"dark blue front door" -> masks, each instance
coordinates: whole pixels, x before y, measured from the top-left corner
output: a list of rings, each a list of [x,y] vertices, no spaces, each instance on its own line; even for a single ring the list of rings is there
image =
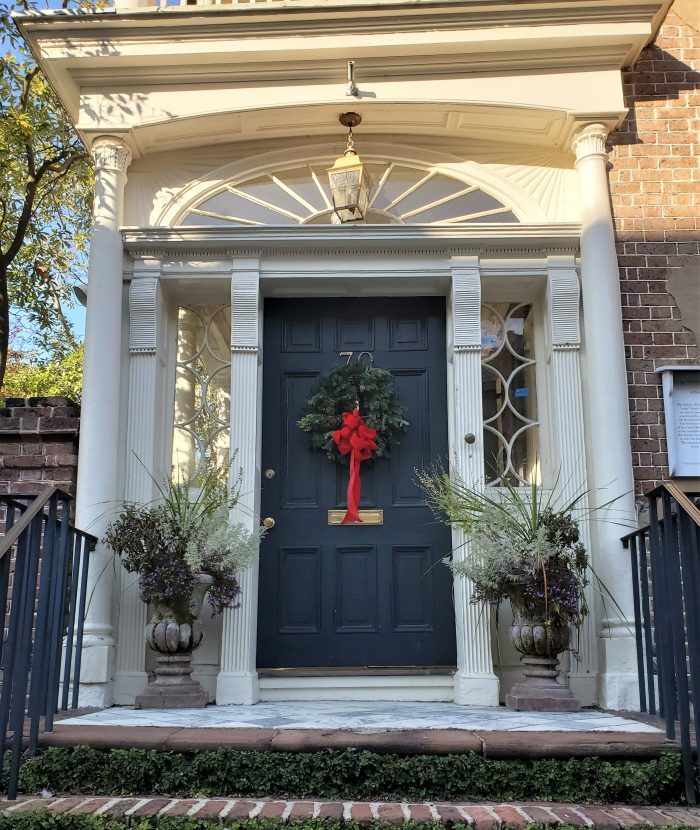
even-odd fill
[[[259,668],[318,667],[446,666],[455,664],[455,637],[451,573],[440,560],[451,550],[450,531],[435,522],[415,484],[415,470],[447,457],[445,298],[423,297],[407,299],[340,299],[267,300],[265,304],[262,482],[262,515],[276,520],[261,548],[258,626],[258,664]],[[371,353],[375,365],[389,370],[411,423],[389,458],[362,463],[362,508],[384,509],[384,525],[360,526],[328,525],[328,510],[345,507],[348,467],[330,463],[323,452],[311,448],[309,436],[296,426],[306,402],[320,375],[348,360],[340,352]]]

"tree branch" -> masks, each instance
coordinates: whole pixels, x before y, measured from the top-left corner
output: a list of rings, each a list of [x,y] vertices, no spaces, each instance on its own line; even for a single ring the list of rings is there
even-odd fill
[[[14,236],[8,249],[1,257],[3,266],[7,269],[21,248],[31,218],[36,192],[39,182],[33,179],[28,181],[26,186],[22,210],[20,214]]]
[[[47,183],[40,197],[37,202],[37,206],[43,203],[46,198],[51,194],[56,187],[69,173],[74,164],[88,157],[85,152],[79,152],[68,158],[58,169],[55,176]]]
[[[55,311],[58,317],[66,339],[73,347],[75,344],[75,339],[69,323],[66,318],[63,311],[60,299],[54,285],[49,271],[35,262],[34,268],[39,277],[45,282],[52,299]]]
[[[22,89],[19,101],[19,110],[26,113],[29,106],[29,98],[32,84],[39,72],[39,67],[36,66],[27,71],[22,83]],[[28,137],[25,137],[24,142],[27,160],[28,178],[31,179],[35,174],[35,155],[33,146]]]
[[[84,153],[75,152],[71,155],[68,150],[63,150],[53,157],[44,161],[33,176],[28,179],[26,187],[23,205],[13,239],[7,251],[1,257],[5,267],[9,266],[21,248],[34,208],[37,190],[43,177],[52,167],[59,163],[68,168]]]
[[[35,66],[27,71],[23,80],[22,89],[19,100],[20,105],[19,107],[20,111],[25,112],[27,111],[29,103],[29,96],[31,89],[31,85],[39,72],[39,66]]]

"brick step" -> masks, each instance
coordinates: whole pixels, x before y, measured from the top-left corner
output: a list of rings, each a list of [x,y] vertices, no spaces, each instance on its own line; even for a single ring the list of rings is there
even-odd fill
[[[52,733],[41,733],[39,738],[41,745],[59,747],[90,746],[103,749],[120,748],[156,749],[181,752],[224,749],[287,752],[310,752],[355,749],[381,753],[414,754],[443,754],[473,752],[491,759],[515,759],[604,757],[608,759],[652,759],[680,749],[680,741],[669,741],[659,727],[653,732],[619,731],[541,731],[534,740],[532,732],[446,728],[389,730],[362,732],[355,729],[266,728],[227,727],[229,728],[93,725],[71,725],[59,722]],[[656,719],[653,726],[662,726],[661,720]]]
[[[580,805],[542,802],[536,803],[479,804],[469,803],[346,802],[299,800],[268,800],[217,798],[183,799],[163,797],[94,797],[74,796],[48,798],[24,796],[13,802],[4,802],[1,813],[8,815],[43,809],[60,814],[80,814],[124,819],[128,824],[141,817],[189,816],[223,824],[242,819],[280,819],[287,821],[312,818],[351,821],[366,825],[379,821],[394,824],[402,824],[407,822],[438,823],[449,827],[456,824],[470,825],[477,830],[499,830],[504,827],[523,828],[533,823],[555,827],[562,824],[610,830],[643,826],[664,827],[700,827],[700,809],[674,806],[653,807],[616,805]]]

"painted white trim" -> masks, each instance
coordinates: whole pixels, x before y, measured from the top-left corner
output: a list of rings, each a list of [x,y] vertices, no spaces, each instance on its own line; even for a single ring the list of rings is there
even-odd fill
[[[149,503],[154,497],[155,487],[152,476],[157,476],[160,469],[160,446],[158,425],[167,417],[163,409],[163,379],[157,349],[163,345],[163,299],[159,278],[161,264],[159,260],[145,258],[134,262],[134,273],[129,292],[129,396],[127,422],[127,453],[124,497],[128,501]],[[145,647],[144,633],[148,606],[140,599],[137,577],[120,567],[120,592],[114,687],[114,703],[132,705],[135,696],[143,690],[149,679],[145,669]]]
[[[454,700],[454,681],[452,676],[428,675],[336,677],[331,674],[311,677],[264,677],[259,680],[261,701],[304,700],[415,701],[427,701],[450,702]]]
[[[548,385],[552,416],[551,433],[554,439],[554,454],[556,466],[553,471],[562,500],[569,501],[586,492],[588,488],[585,451],[580,362],[580,283],[574,257],[549,257],[547,292],[547,339],[549,347],[549,362]],[[578,659],[570,659],[569,683],[584,707],[594,705],[597,697],[597,653],[595,613],[587,615],[579,634]],[[587,495],[582,499],[576,512],[583,544],[589,552],[591,536],[587,515],[589,500]],[[592,610],[595,605],[595,593],[593,585],[589,584],[585,591],[586,602]]]
[[[259,276],[259,260],[255,257],[242,257],[234,259],[231,275],[231,398],[230,420],[231,449],[239,451],[232,473],[234,479],[239,465],[242,471],[240,504],[234,511],[234,519],[253,529],[259,520],[260,466],[259,450],[260,438],[259,356],[261,342]],[[220,671],[217,679],[216,698],[218,704],[252,704],[260,698],[256,665],[258,591],[258,563],[239,576],[241,591],[240,607],[224,610]]]
[[[532,223],[528,224],[484,223],[467,227],[418,225],[365,225],[361,226],[307,225],[227,228],[219,227],[123,227],[121,231],[125,249],[130,254],[150,254],[156,257],[174,253],[199,259],[226,252],[230,254],[297,253],[324,255],[329,251],[337,253],[360,251],[382,254],[437,251],[482,254],[510,254],[515,257],[527,254],[574,254],[579,250],[580,225],[570,223]]]
[[[239,388],[245,376],[245,414],[232,417],[254,456],[254,493],[259,479],[261,342],[262,330],[259,289],[269,295],[308,296],[311,282],[328,296],[356,291],[360,279],[364,296],[384,294],[388,285],[402,283],[413,296],[424,292],[449,295],[447,348],[451,460],[470,450],[456,440],[465,432],[464,383],[473,391],[465,399],[481,402],[480,331],[480,290],[483,279],[518,301],[542,290],[543,277],[564,279],[556,292],[560,299],[566,294],[566,308],[548,309],[546,324],[560,348],[576,337],[575,296],[571,282],[576,276],[577,226],[542,226],[536,229],[519,226],[476,228],[468,241],[447,229],[430,228],[432,238],[420,228],[387,227],[341,228],[317,226],[306,236],[303,228],[264,228],[248,236],[248,255],[239,252],[232,260],[227,257],[241,239],[241,234],[222,234],[220,229],[126,229],[123,236],[140,250],[149,235],[158,237],[170,255],[163,259],[161,277],[193,287],[200,278],[212,283],[232,279],[233,301],[242,311],[232,316],[234,323],[246,322],[233,331],[232,389]],[[221,644],[222,662],[217,691],[218,703],[249,703],[259,699],[455,700],[466,704],[498,704],[498,680],[492,668],[488,634],[474,638],[472,621],[462,626],[463,659],[454,677],[322,677],[257,679],[255,614],[235,610]],[[460,463],[470,481],[482,473],[482,464],[474,452]],[[469,606],[456,585],[457,605],[468,615],[479,610]],[[359,246],[362,256],[347,258],[338,249],[343,239],[343,247]],[[257,600],[257,574],[251,573],[246,595]],[[468,429],[480,436],[480,416],[472,405],[475,427]],[[451,317],[455,305],[466,313]],[[258,253],[252,241],[263,242]],[[476,248],[484,252],[482,259],[475,255]],[[453,280],[457,298],[449,288]],[[232,446],[238,442],[233,429]]]
[[[451,261],[450,325],[452,350],[448,355],[452,367],[450,405],[448,412],[450,441],[450,466],[468,485],[477,486],[483,476],[481,330],[481,299],[482,281],[479,257],[473,256],[454,256]],[[455,675],[455,703],[499,706],[499,682],[494,672],[491,649],[490,613],[484,606],[471,604],[473,584],[463,576],[454,576],[454,595],[458,669]],[[467,554],[467,542],[462,528],[452,527],[453,557],[460,560]],[[465,436],[471,433],[476,437],[472,443],[466,443]]]

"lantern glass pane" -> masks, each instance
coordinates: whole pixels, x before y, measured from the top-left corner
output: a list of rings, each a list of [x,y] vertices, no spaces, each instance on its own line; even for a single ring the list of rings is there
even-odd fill
[[[363,169],[360,165],[354,168],[334,171],[329,171],[333,203],[336,214],[342,223],[364,220],[369,202],[369,190],[367,178],[363,173]]]

